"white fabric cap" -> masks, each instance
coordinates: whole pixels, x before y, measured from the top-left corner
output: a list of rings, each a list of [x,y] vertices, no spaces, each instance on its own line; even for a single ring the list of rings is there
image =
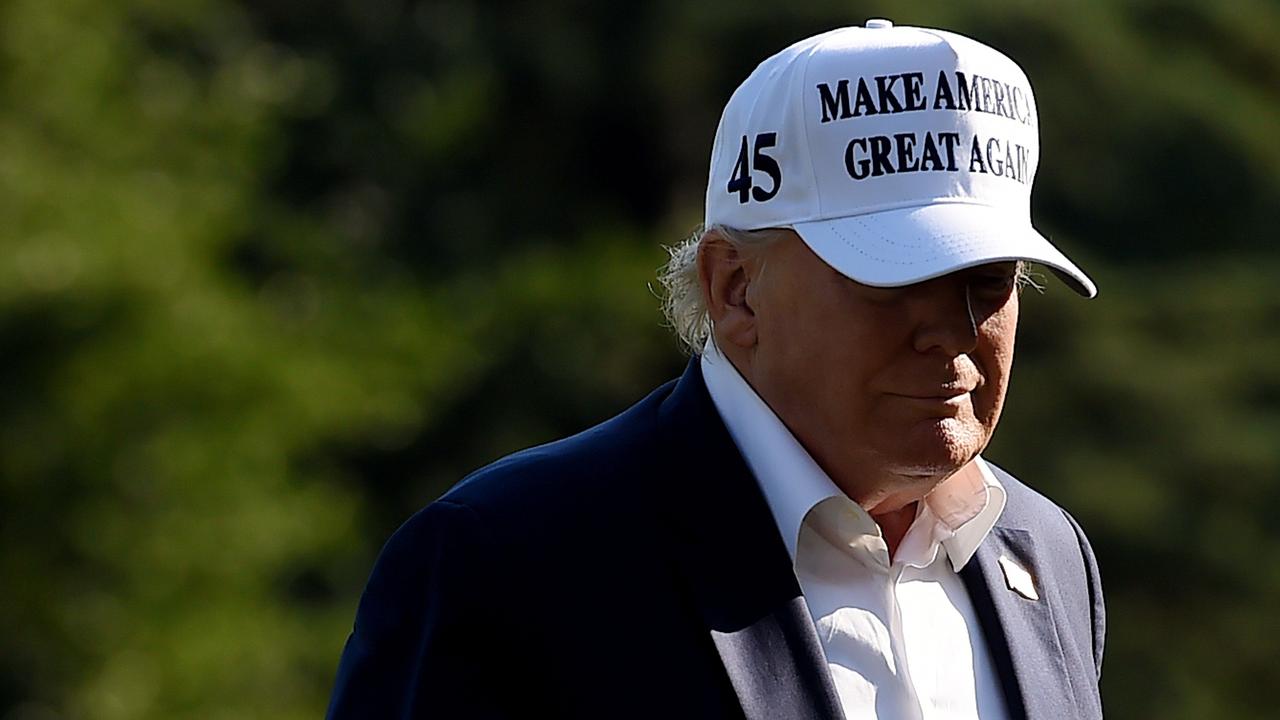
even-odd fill
[[[903,286],[979,264],[1023,258],[1047,265],[1083,296],[1094,297],[1097,288],[1086,275],[1031,226],[1030,195],[1039,155],[1038,122],[1034,97],[1024,72],[1008,57],[969,38],[941,30],[893,26],[888,20],[871,20],[866,27],[841,28],[800,41],[762,62],[730,98],[717,130],[710,167],[705,223],[741,229],[792,227],[821,259],[853,280],[873,286]]]

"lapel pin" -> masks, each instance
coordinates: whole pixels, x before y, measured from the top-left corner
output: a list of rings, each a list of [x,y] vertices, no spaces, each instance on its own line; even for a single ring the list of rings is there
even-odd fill
[[[1039,596],[1032,577],[1030,573],[1006,555],[1001,555],[998,560],[1004,574],[1008,587],[1015,592],[1030,600],[1038,600]]]

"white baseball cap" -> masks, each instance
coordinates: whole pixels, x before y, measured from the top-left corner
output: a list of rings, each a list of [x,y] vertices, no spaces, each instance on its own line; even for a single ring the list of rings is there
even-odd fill
[[[942,30],[895,26],[877,18],[860,27],[841,28],[799,41],[761,63],[731,96],[717,129],[710,166],[705,223],[746,230],[791,227],[822,260],[854,281],[873,286],[903,286],[983,263],[1027,259],[1047,266],[1080,294],[1093,298],[1097,286],[1032,226],[1030,219],[1030,195],[1039,155],[1038,124],[1034,97],[1024,72],[1008,57],[970,38]]]

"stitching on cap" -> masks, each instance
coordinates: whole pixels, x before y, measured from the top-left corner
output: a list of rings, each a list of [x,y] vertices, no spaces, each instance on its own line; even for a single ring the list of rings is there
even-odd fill
[[[964,241],[949,245],[952,250],[963,250],[971,248],[977,245],[977,239],[984,236],[981,234],[965,232],[933,236],[919,236],[910,244],[904,244],[896,242],[881,232],[868,228],[869,232],[891,247],[919,247],[922,240],[939,241],[945,241],[950,238],[962,239]],[[903,266],[912,266],[926,264],[944,256],[941,252],[935,252],[930,256],[914,261],[895,260],[870,254],[856,244],[837,227],[831,225],[830,230],[848,247],[863,257],[884,264],[889,264]],[[866,226],[865,222],[859,221],[860,225]]]

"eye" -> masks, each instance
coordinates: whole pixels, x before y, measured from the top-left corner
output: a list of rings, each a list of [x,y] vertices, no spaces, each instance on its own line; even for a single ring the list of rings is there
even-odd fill
[[[900,303],[909,293],[912,286],[900,286],[886,287],[865,285],[847,278],[841,278],[841,287],[862,302],[867,302],[875,306],[893,307]]]
[[[986,298],[997,298],[1009,293],[1015,285],[1016,277],[1016,270],[1012,267],[1007,270],[1003,269],[995,270],[982,270],[971,275],[969,281],[969,287],[976,295]]]

